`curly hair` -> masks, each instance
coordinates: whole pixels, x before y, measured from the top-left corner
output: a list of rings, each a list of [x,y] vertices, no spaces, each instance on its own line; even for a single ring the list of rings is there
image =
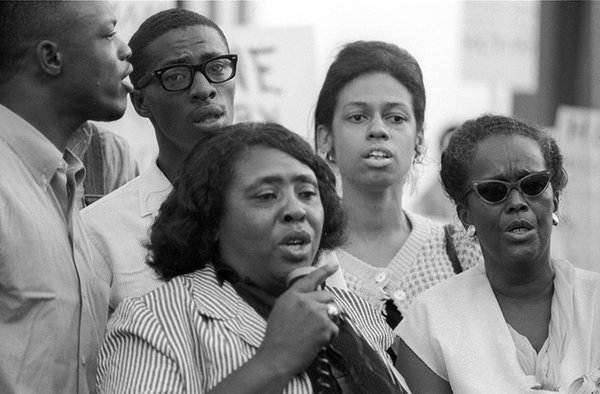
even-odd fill
[[[130,78],[134,86],[138,87],[137,83],[141,78],[152,70],[148,70],[149,64],[149,59],[145,52],[145,48],[158,38],[169,31],[194,26],[204,26],[215,29],[222,39],[225,46],[229,53],[229,47],[225,35],[218,25],[208,18],[195,12],[189,10],[178,8],[173,8],[156,13],[144,21],[133,35],[128,44],[132,51],[132,55],[130,59],[133,69]]]
[[[456,204],[465,203],[466,199],[465,194],[469,187],[467,183],[469,178],[473,160],[480,142],[493,135],[518,135],[532,139],[538,144],[543,155],[546,166],[553,171],[551,182],[555,196],[558,198],[567,183],[567,173],[563,166],[563,158],[555,139],[546,131],[539,126],[516,118],[496,115],[484,115],[480,117],[464,122],[453,134],[446,149],[442,154],[440,175],[446,193]]]
[[[426,97],[421,68],[415,58],[405,50],[393,44],[379,41],[356,41],[347,44],[341,49],[328,71],[316,104],[314,125],[315,129],[315,146],[318,151],[318,141],[317,130],[319,126],[324,126],[331,130],[332,122],[339,93],[346,85],[356,78],[365,74],[381,72],[389,74],[405,86],[412,95],[414,112],[417,126],[417,130],[423,131]]]
[[[247,122],[225,127],[217,131],[205,133],[184,162],[179,176],[174,183],[174,189],[160,208],[159,214],[151,229],[150,239],[146,246],[149,252],[147,264],[153,268],[161,279],[166,280],[202,268],[209,262],[215,265],[222,264],[216,235],[220,220],[224,213],[224,200],[235,172],[236,164],[250,147],[261,146],[276,149],[288,154],[309,167],[315,174],[324,211],[324,221],[321,239],[315,261],[323,250],[333,250],[343,243],[346,218],[336,191],[336,179],[328,164],[315,153],[310,145],[298,135],[275,123],[265,123]]]

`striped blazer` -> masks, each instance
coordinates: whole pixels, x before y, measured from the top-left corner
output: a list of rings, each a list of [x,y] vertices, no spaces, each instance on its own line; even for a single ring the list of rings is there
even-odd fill
[[[97,374],[97,388],[99,393],[205,393],[252,357],[262,342],[266,327],[266,321],[240,297],[228,282],[219,285],[213,267],[208,265],[201,270],[175,278],[166,284],[139,298],[126,298],[119,306],[109,321],[106,336],[100,353]],[[382,317],[365,301],[352,293],[343,290],[330,288],[339,306],[343,308],[352,320],[355,326],[386,361],[390,369],[403,381],[392,365],[385,351],[392,344],[394,336]],[[303,373],[291,380],[283,393],[313,393],[308,374]]]

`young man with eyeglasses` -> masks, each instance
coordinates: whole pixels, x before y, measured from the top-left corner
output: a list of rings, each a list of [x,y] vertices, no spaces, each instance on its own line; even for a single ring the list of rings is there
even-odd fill
[[[0,341],[0,393],[93,393],[98,347],[104,333],[107,319],[109,282],[101,279],[105,270],[92,259],[89,244],[75,202],[75,191],[86,173],[82,164],[67,147],[67,141],[86,120],[114,120],[120,118],[126,109],[127,95],[133,88],[126,79],[132,65],[127,61],[132,51],[115,33],[116,17],[107,2],[3,1],[0,5],[0,139]]]
[[[82,211],[82,216],[92,243],[94,256],[103,262],[111,273],[111,295],[110,306],[113,311],[123,297],[143,295],[162,283],[145,263],[146,251],[143,245],[161,205],[172,189],[172,184],[183,161],[201,135],[231,124],[233,119],[237,55],[230,54],[226,37],[218,26],[209,19],[192,11],[181,9],[170,9],[151,16],[140,27],[129,42],[133,52],[131,60],[134,70],[131,76],[135,89],[131,94],[131,100],[138,114],[150,120],[153,125],[159,148],[158,157],[147,170],[135,179]]]

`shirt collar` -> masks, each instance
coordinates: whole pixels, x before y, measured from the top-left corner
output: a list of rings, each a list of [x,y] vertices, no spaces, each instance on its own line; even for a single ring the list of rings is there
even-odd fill
[[[193,300],[199,313],[214,319],[222,320],[229,331],[235,334],[254,347],[259,347],[262,342],[267,322],[248,304],[242,299],[228,281],[219,284],[214,268],[210,263],[203,268],[188,275],[183,276],[181,280],[190,280],[189,284]]]
[[[63,154],[40,132],[23,118],[4,106],[0,104],[0,118],[3,120],[0,123],[0,138],[6,142],[26,166],[36,181],[41,187],[46,188],[59,167],[63,166]]]
[[[63,158],[64,161],[67,165],[67,171],[74,174],[74,177],[77,185],[80,185],[83,181],[85,177],[86,172],[83,164],[79,158],[71,150],[67,148],[64,153]]]
[[[83,157],[89,146],[91,142],[93,131],[94,124],[93,126],[90,122],[85,122],[75,131],[68,141],[67,146],[77,157]]]
[[[148,169],[139,176],[139,199],[140,215],[143,217],[148,215],[157,216],[160,207],[173,188],[171,183],[161,170],[158,168],[155,158],[151,163]]]

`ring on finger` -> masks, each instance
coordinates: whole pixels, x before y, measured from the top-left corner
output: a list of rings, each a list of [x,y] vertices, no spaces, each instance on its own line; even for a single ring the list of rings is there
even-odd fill
[[[331,302],[327,304],[327,313],[329,318],[337,325],[339,325],[341,318],[341,312],[339,308],[334,302]]]

